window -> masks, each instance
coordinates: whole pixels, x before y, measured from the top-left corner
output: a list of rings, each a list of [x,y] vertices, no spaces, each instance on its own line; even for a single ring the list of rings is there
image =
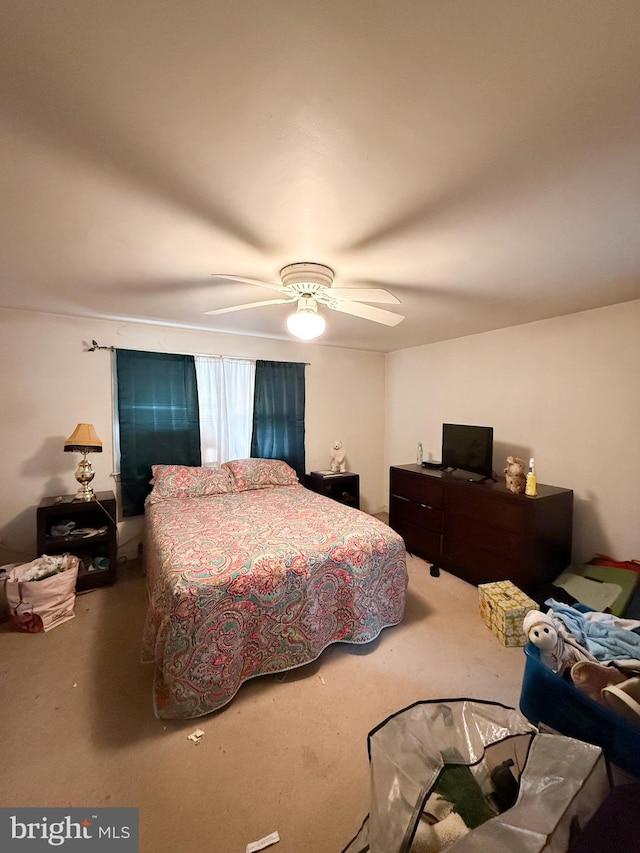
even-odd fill
[[[141,515],[144,510],[144,500],[150,489],[151,469],[152,464],[179,464],[197,466],[201,464],[197,385],[194,357],[188,356],[117,349],[116,354],[117,400],[119,427],[121,489],[123,516]]]
[[[178,355],[115,349],[116,446],[119,460],[123,516],[141,515],[144,511],[144,501],[150,490],[151,466],[155,464],[218,465],[231,459],[255,457],[284,459],[303,480],[305,471],[305,364],[200,356]]]
[[[264,361],[256,361],[255,394],[251,456],[255,457],[283,459],[295,470],[300,480],[304,481],[305,469],[305,365],[300,363]]]
[[[255,378],[255,362],[247,360],[196,356],[195,361],[198,389],[202,465],[217,466],[231,459],[246,458],[250,456]]]

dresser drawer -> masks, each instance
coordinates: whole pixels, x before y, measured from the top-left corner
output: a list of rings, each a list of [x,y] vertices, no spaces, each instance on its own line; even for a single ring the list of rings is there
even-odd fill
[[[391,469],[391,496],[397,495],[437,509],[442,509],[443,503],[443,488],[441,483],[437,480],[421,474],[401,471]]]
[[[524,566],[502,554],[484,550],[458,539],[450,539],[445,533],[443,541],[443,550],[447,561],[451,560],[456,567],[456,574],[460,573],[465,580],[474,584],[485,583],[508,579],[521,580]]]
[[[441,535],[409,523],[401,523],[393,527],[402,537],[409,552],[430,561],[439,562],[440,553]]]
[[[461,516],[508,531],[512,531],[520,534],[526,526],[526,508],[523,504],[523,499],[516,496],[494,496],[481,491],[481,485],[476,493],[472,486],[462,487],[454,487],[447,491],[445,512]]]
[[[425,504],[392,493],[390,504],[390,517],[391,527],[398,523],[409,523],[420,526],[431,532],[440,533],[442,528],[442,515],[441,511]]]
[[[528,555],[528,542],[521,534],[470,518],[458,515],[448,514],[445,519],[444,532],[448,542],[457,543],[460,548],[479,549],[504,558],[515,564],[522,562]]]

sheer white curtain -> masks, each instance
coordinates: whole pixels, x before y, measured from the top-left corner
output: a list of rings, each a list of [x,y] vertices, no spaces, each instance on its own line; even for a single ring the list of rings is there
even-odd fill
[[[217,466],[231,459],[246,458],[250,456],[255,380],[255,361],[217,357],[195,356],[195,363],[198,389],[201,442],[201,465],[206,466]]]

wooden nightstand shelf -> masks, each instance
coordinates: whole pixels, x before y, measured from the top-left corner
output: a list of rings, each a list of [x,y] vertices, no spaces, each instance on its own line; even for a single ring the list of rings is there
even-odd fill
[[[39,554],[51,555],[69,553],[79,557],[80,565],[76,587],[79,592],[114,583],[117,575],[117,510],[115,494],[111,491],[96,492],[96,500],[88,501],[75,500],[75,495],[44,498],[37,509],[37,546]],[[75,531],[86,530],[86,535],[71,532],[63,536],[52,536],[52,528],[67,521],[75,522]],[[97,568],[96,561],[100,564],[104,561],[108,561],[106,568]]]
[[[359,509],[359,475],[350,472],[340,473],[312,472],[305,477],[305,487],[326,496],[346,505]]]

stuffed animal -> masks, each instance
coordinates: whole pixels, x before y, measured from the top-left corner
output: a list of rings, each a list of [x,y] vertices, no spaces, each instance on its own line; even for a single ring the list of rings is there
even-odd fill
[[[537,610],[531,610],[525,615],[523,623],[523,630],[529,641],[540,649],[540,658],[542,662],[555,672],[561,675],[575,663],[585,660],[592,661],[596,660],[589,652],[577,643],[567,631],[559,620],[555,620],[552,616]]]
[[[331,471],[335,473],[346,473],[346,455],[340,440],[335,440],[330,451],[330,457],[331,461],[330,466]]]
[[[517,457],[511,456],[507,456],[507,466],[504,470],[507,489],[516,494],[521,494],[525,493],[526,481],[527,463],[523,460]]]

